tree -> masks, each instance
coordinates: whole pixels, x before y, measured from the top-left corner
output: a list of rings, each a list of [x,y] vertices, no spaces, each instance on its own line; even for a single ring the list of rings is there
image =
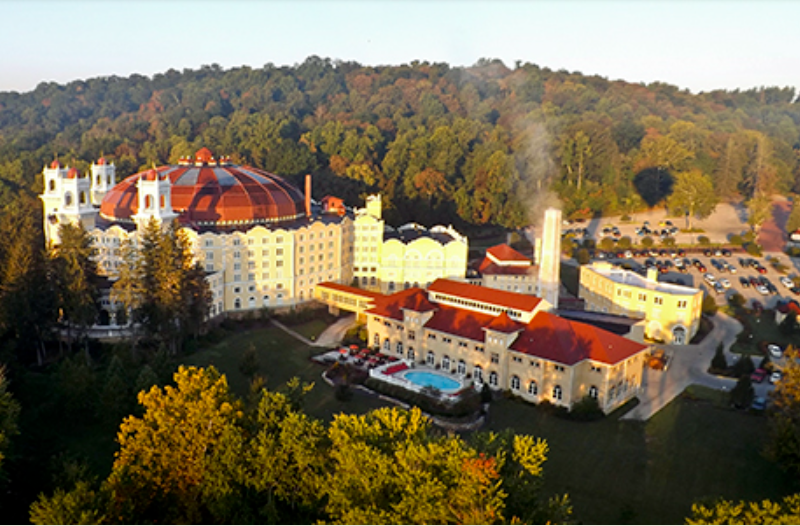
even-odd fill
[[[20,410],[19,404],[8,390],[8,381],[6,369],[4,365],[0,365],[0,473],[2,473],[3,465],[5,454],[8,449],[11,438],[19,433],[17,423]]]
[[[110,521],[146,521],[194,523],[209,521],[215,504],[223,501],[235,491],[236,466],[243,453],[243,436],[237,426],[243,417],[241,403],[230,395],[226,379],[213,368],[203,369],[181,366],[174,376],[175,386],[157,387],[139,393],[138,401],[146,409],[142,417],[128,416],[121,425],[117,440],[120,448],[107,482],[112,504]]]
[[[764,222],[771,218],[772,214],[772,204],[769,196],[758,192],[753,198],[746,202],[746,206],[748,211],[748,217],[747,221],[753,232],[757,233]]]
[[[667,205],[672,213],[686,215],[688,229],[693,228],[693,218],[704,219],[713,213],[719,200],[711,179],[698,170],[693,170],[688,172],[679,172],[676,176],[676,181],[673,187],[673,193],[667,200]]]
[[[800,365],[797,361],[798,357],[798,350],[790,345],[784,352],[785,360],[782,379],[769,394],[772,401],[771,407],[767,413],[769,422],[770,436],[767,448],[767,454],[783,469],[794,475],[800,474]]]
[[[789,234],[799,229],[800,229],[800,196],[795,196],[792,201],[792,208],[786,223],[786,230]]]
[[[97,320],[97,303],[99,294],[96,285],[98,273],[96,263],[93,258],[94,253],[93,240],[81,223],[76,224],[66,223],[59,226],[60,243],[54,247],[53,254],[54,271],[58,294],[58,298],[62,324],[66,326],[69,349],[72,348],[73,327],[77,328],[79,337],[84,337],[87,329]]]
[[[40,494],[37,500],[31,505],[30,514],[31,523],[41,525],[64,524],[102,524],[107,520],[102,510],[105,506],[103,496],[91,488],[91,484],[86,481],[79,481],[70,492],[58,487],[53,496],[48,498],[44,494]]]
[[[752,359],[749,355],[744,355],[733,365],[732,370],[735,377],[738,378],[751,375],[755,371],[755,366]]]
[[[714,357],[712,358],[711,365],[712,370],[717,371],[725,371],[728,367],[727,361],[725,357],[723,344],[721,343],[717,346]]]
[[[701,309],[703,315],[712,316],[716,314],[718,307],[715,299],[706,292],[703,297]]]
[[[769,500],[764,500],[760,502],[747,502],[741,501],[737,502],[721,500],[711,506],[697,503],[692,505],[692,515],[686,519],[686,523],[692,525],[714,524],[747,525],[796,524],[800,524],[800,494],[794,494],[783,498],[780,502],[773,502]]]
[[[730,402],[734,407],[741,408],[748,408],[752,402],[754,395],[754,389],[749,375],[744,374],[740,376],[736,384],[730,394]]]

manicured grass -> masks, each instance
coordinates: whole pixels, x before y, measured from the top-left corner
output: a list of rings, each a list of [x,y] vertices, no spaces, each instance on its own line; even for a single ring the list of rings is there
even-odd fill
[[[354,391],[354,397],[346,402],[338,401],[334,395],[334,390],[320,377],[325,368],[309,360],[311,356],[324,352],[324,349],[306,346],[276,327],[267,327],[233,334],[219,343],[202,349],[182,360],[187,365],[205,366],[213,365],[222,373],[226,375],[231,390],[240,397],[247,397],[249,390],[249,380],[238,370],[242,355],[251,345],[255,348],[258,362],[260,367],[258,373],[265,378],[267,389],[278,389],[294,376],[299,377],[302,382],[312,382],[316,385],[306,398],[305,409],[307,413],[321,419],[330,420],[333,415],[341,412],[350,413],[363,413],[386,404],[377,398]],[[296,331],[305,325],[292,326]]]
[[[760,452],[766,436],[766,421],[764,417],[719,408],[698,396],[680,397],[645,423],[616,420],[613,416],[600,421],[587,423],[562,420],[521,402],[505,400],[494,403],[490,410],[489,425],[494,431],[510,427],[517,431],[546,439],[550,449],[545,467],[546,491],[551,494],[569,494],[574,507],[576,521],[586,523],[603,523],[680,524],[689,515],[692,503],[705,498],[725,497],[731,499],[755,500],[780,497],[797,490],[797,483],[791,483],[778,468],[763,458]]]
[[[319,336],[329,325],[325,320],[315,319],[305,323],[291,326],[291,329],[300,334],[313,341],[317,339]]]

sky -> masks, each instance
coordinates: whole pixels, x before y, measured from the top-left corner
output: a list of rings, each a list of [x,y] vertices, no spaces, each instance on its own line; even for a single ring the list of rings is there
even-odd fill
[[[216,63],[226,69],[239,66],[296,65],[310,55],[371,65],[398,65],[413,61],[446,62],[453,66],[470,66],[481,58],[498,58],[512,69],[517,61],[633,82],[663,82],[696,92],[718,89],[747,89],[763,86],[800,87],[800,1],[648,1],[564,0],[560,1],[396,0],[195,1],[159,0],[137,1],[1,0],[0,7],[4,23],[0,35],[0,91],[31,91],[41,82],[64,82],[101,76],[152,75],[173,68],[178,70]]]

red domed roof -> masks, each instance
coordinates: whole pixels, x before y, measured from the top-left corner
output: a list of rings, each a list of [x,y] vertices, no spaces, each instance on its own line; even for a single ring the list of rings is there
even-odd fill
[[[112,221],[130,222],[138,210],[138,195],[137,184],[141,178],[168,178],[172,183],[171,195],[172,207],[179,215],[179,222],[207,227],[242,224],[254,224],[277,223],[296,219],[305,216],[304,196],[297,188],[280,177],[252,167],[215,163],[210,151],[204,149],[195,153],[195,162],[203,165],[183,163],[179,165],[164,166],[138,173],[128,177],[107,192],[101,204],[100,212],[103,217]]]
[[[76,168],[72,167],[68,172],[67,177],[69,179],[73,179],[79,176],[79,172]]]
[[[106,164],[106,161],[104,157],[100,157],[97,162],[97,165],[101,165],[101,166]]]
[[[54,160],[50,165],[51,170],[52,169],[56,169],[60,168],[60,164],[58,160]]]

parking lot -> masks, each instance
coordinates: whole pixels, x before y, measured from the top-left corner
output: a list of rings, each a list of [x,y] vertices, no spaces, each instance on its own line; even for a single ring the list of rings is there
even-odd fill
[[[723,254],[721,250],[716,252],[712,249],[710,255],[704,254],[702,249],[654,249],[645,254],[643,248],[611,253],[595,252],[593,261],[606,260],[645,275],[647,265],[659,269],[659,281],[693,286],[705,291],[721,305],[727,302],[728,298],[735,293],[740,293],[751,307],[756,301],[766,308],[774,307],[779,300],[800,299],[800,289],[795,287],[791,289],[787,285],[794,286],[790,278],[800,275],[790,259],[784,255],[779,260],[789,268],[786,274],[779,273],[765,258],[751,256],[743,251],[730,249]],[[686,271],[679,271],[682,264]]]

